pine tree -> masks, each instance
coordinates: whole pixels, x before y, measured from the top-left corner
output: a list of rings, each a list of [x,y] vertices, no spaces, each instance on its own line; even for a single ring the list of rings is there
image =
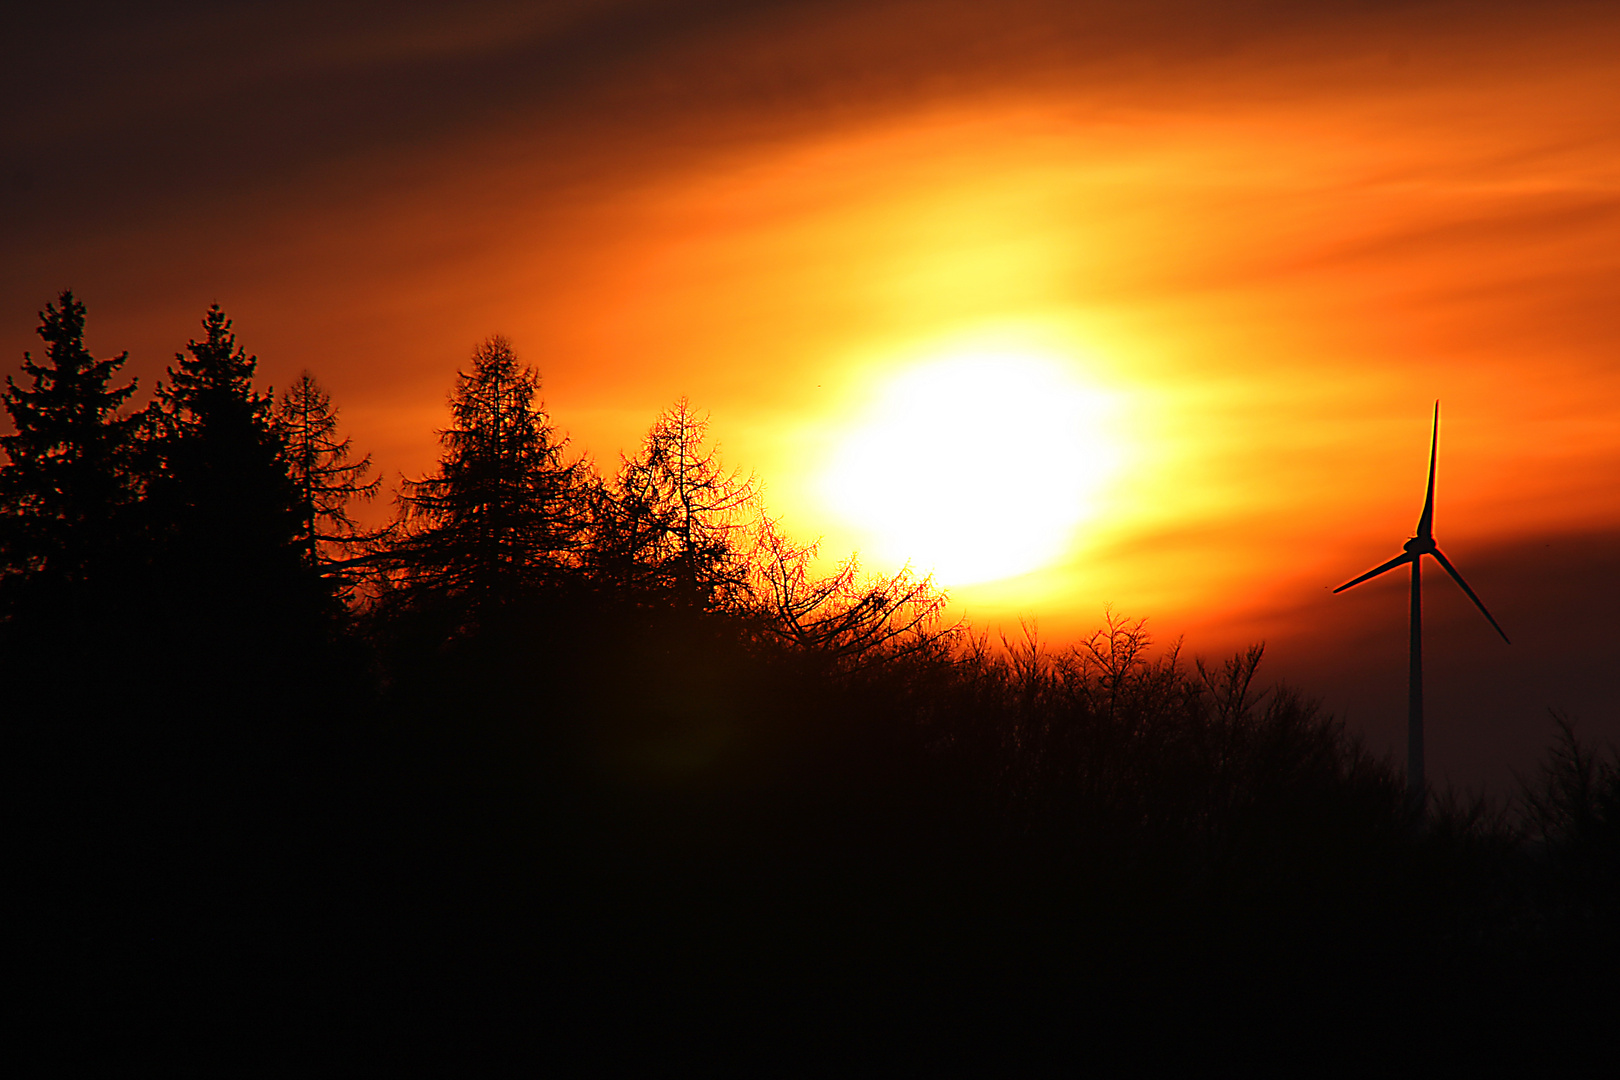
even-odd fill
[[[635,458],[622,458],[619,477],[599,502],[595,560],[601,573],[633,589],[665,591],[685,603],[705,608],[727,608],[739,602],[748,592],[748,569],[739,542],[757,505],[757,481],[723,468],[717,447],[705,445],[709,422],[684,396],[657,418]]]
[[[557,583],[565,573],[577,567],[587,522],[589,471],[584,462],[564,459],[566,439],[558,438],[542,403],[537,400],[539,373],[521,363],[507,339],[494,335],[474,350],[472,372],[459,372],[450,401],[453,425],[439,434],[444,451],[435,474],[406,483],[400,496],[403,512],[390,560],[408,595],[455,597],[472,609],[533,594]]]
[[[85,306],[68,290],[59,295],[60,308],[47,303],[37,333],[48,343],[44,364],[25,353],[23,368],[32,386],[20,386],[9,376],[0,399],[17,430],[0,438],[7,460],[0,472],[0,579],[37,578],[63,584],[82,583],[95,576],[99,559],[118,545],[115,524],[139,492],[134,468],[136,419],[119,413],[136,388],[134,380],[120,388],[109,385],[116,371],[126,362],[127,354],[96,361],[84,344]]]
[[[356,500],[369,501],[378,491],[382,478],[364,479],[372,466],[370,455],[351,462],[351,439],[338,437],[338,416],[327,393],[306,370],[281,397],[275,415],[285,442],[291,477],[296,490],[299,515],[298,544],[307,567],[337,582],[343,588],[353,587],[348,554],[357,546],[372,539],[349,514],[349,505]]]

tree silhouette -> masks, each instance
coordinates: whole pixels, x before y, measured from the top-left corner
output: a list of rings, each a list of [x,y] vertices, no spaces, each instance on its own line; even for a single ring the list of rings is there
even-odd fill
[[[154,404],[146,411],[155,470],[151,480],[150,519],[161,549],[164,572],[216,596],[239,591],[276,593],[291,578],[298,577],[299,500],[289,473],[282,434],[274,418],[272,395],[253,390],[256,359],[239,345],[230,320],[216,303],[203,318],[204,339],[191,341],[168,370],[169,383],[156,386]]]
[[[756,581],[753,593],[766,635],[825,659],[835,670],[852,671],[883,661],[939,650],[957,636],[960,624],[941,625],[947,598],[926,576],[918,578],[907,567],[891,576],[860,577],[858,559],[852,555],[826,577],[816,578],[811,569],[820,543],[797,545],[782,535],[771,520],[761,521],[751,562]]]
[[[371,467],[370,455],[351,461],[351,439],[338,437],[338,414],[328,394],[307,370],[282,395],[274,414],[285,442],[291,480],[295,488],[300,521],[297,542],[306,566],[338,582],[345,592],[354,585],[349,552],[376,537],[363,531],[349,514],[349,505],[356,500],[367,501],[376,496],[382,478],[365,479]]]
[[[0,399],[16,427],[15,433],[0,437],[8,461],[0,473],[0,579],[14,582],[27,575],[36,581],[79,582],[93,572],[95,560],[114,542],[113,522],[139,493],[133,469],[136,419],[118,412],[137,387],[134,381],[117,388],[109,384],[128,354],[96,361],[83,343],[86,307],[67,289],[59,297],[60,307],[47,304],[36,332],[48,343],[44,364],[25,353],[23,368],[32,386],[18,386],[9,375]]]
[[[474,350],[472,372],[459,372],[450,403],[454,424],[438,434],[444,450],[436,473],[404,484],[399,532],[386,558],[409,596],[459,597],[473,608],[533,593],[557,583],[562,573],[576,566],[587,523],[588,469],[581,461],[565,461],[566,439],[558,438],[542,403],[537,400],[539,373],[521,363],[506,338],[493,335]]]
[[[1573,718],[1557,710],[1550,711],[1557,733],[1537,773],[1519,779],[1522,788],[1520,813],[1526,833],[1538,843],[1551,879],[1544,885],[1551,905],[1584,933],[1605,925],[1608,933],[1620,936],[1620,752],[1612,746],[1593,746],[1578,739]]]
[[[598,571],[631,587],[661,591],[676,597],[681,603],[703,609],[736,607],[749,588],[747,563],[739,543],[757,503],[757,481],[723,468],[717,447],[705,445],[709,421],[683,396],[657,418],[635,457],[622,457],[619,475],[598,501],[594,557]]]

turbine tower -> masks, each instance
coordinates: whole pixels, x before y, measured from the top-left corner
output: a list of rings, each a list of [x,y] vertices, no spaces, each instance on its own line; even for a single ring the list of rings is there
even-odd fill
[[[1411,567],[1409,692],[1407,771],[1408,797],[1414,808],[1421,812],[1425,802],[1421,624],[1421,557],[1430,554],[1467,595],[1507,643],[1508,637],[1460,574],[1438,547],[1433,537],[1433,514],[1439,407],[1438,399],[1435,404],[1427,493],[1415,536],[1404,543],[1404,553],[1332,590],[1338,593],[1408,563]]]

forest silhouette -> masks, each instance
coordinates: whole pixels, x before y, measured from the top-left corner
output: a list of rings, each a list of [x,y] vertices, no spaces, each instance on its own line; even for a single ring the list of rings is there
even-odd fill
[[[1007,1071],[1061,1064],[1282,1056],[1306,1034],[1321,1037],[1314,1061],[1372,1065],[1397,1044],[1451,1045],[1465,1031],[1557,1030],[1541,1061],[1611,1031],[1620,945],[1620,763],[1559,716],[1559,738],[1506,806],[1441,792],[1426,815],[1404,798],[1404,777],[1300,691],[1263,683],[1261,646],[1211,663],[1154,644],[1145,622],[1110,613],[1085,641],[1052,648],[1033,629],[998,642],[946,616],[945,597],[926,576],[862,574],[854,558],[820,573],[816,547],[789,539],[763,509],[757,480],[725,467],[695,406],[677,400],[608,476],[571,450],[541,402],[539,376],[502,337],[485,340],[455,377],[438,466],[401,487],[388,525],[364,527],[358,507],[381,489],[326,391],[307,372],[279,397],[255,387],[256,363],[217,304],[140,409],[120,366],[85,349],[85,305],[66,291],[39,316],[44,349],[0,395],[15,431],[0,437],[0,633],[16,903],[12,936],[28,991],[16,1019],[58,1062],[150,1056],[178,1065],[419,1067],[424,1061],[495,1062],[511,1054],[560,1065],[705,1062],[758,1072],[822,1070],[854,1062],[878,1071]]]

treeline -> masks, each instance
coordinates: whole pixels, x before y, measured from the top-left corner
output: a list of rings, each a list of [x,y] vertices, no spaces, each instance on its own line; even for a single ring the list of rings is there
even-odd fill
[[[862,578],[853,560],[818,576],[814,549],[785,537],[761,508],[757,482],[722,466],[700,413],[677,401],[607,477],[570,450],[540,403],[538,375],[495,337],[457,374],[438,467],[401,488],[391,522],[368,528],[357,507],[380,489],[311,375],[272,397],[217,306],[141,410],[115,359],[95,360],[83,345],[84,306],[67,292],[40,315],[46,349],[1,396],[16,431],[0,438],[0,644],[21,900],[15,935],[35,988],[22,1019],[64,1058],[150,1051],[170,1063],[413,1068],[436,1051],[463,1065],[513,1050],[547,1064],[722,1062],[757,1073],[858,1063],[929,1071],[1142,1061],[1169,1054],[1262,1056],[1314,1031],[1335,1063],[1376,1062],[1395,1042],[1448,1039],[1482,1019],[1558,1023],[1565,1048],[1597,1041],[1612,1017],[1620,942],[1620,766],[1563,733],[1514,808],[1444,798],[1426,818],[1412,813],[1396,772],[1299,693],[1259,683],[1260,648],[1213,665],[1154,648],[1144,624],[1112,616],[1089,640],[1054,651],[1033,634],[997,644],[943,618],[943,595],[910,573]]]
[[[499,336],[480,345],[451,395],[451,427],[439,433],[444,453],[434,473],[403,485],[394,522],[371,532],[356,524],[354,504],[378,494],[369,457],[354,458],[329,396],[307,371],[277,399],[254,388],[255,365],[216,304],[144,409],[128,410],[137,385],[115,383],[127,355],[96,361],[84,345],[85,308],[69,291],[41,314],[44,361],[24,358],[25,386],[8,377],[2,400],[16,430],[0,439],[8,460],[0,478],[0,619],[48,621],[138,589],[173,596],[180,607],[215,617],[250,610],[258,622],[271,611],[305,630],[364,612],[384,618],[438,611],[447,637],[469,632],[494,610],[566,593],[614,603],[726,614],[748,622],[755,633],[821,654],[831,666],[849,668],[944,641],[941,593],[909,573],[862,579],[852,559],[826,578],[809,573],[815,550],[784,538],[764,514],[754,479],[725,469],[706,439],[708,421],[683,398],[657,419],[640,448],[608,479],[568,450],[538,397],[539,378]]]

